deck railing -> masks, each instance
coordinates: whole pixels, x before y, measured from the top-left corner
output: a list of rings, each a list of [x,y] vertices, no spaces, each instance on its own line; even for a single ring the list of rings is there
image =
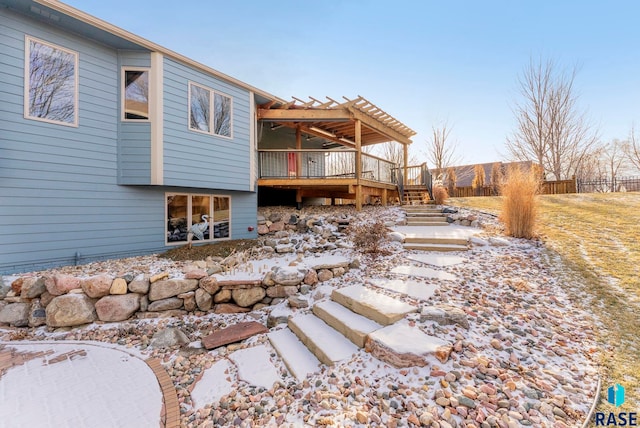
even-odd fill
[[[297,150],[282,149],[278,150],[259,150],[259,178],[293,178],[302,179],[321,178],[325,179],[356,178],[356,150]],[[361,158],[361,178],[374,181],[396,184],[393,171],[396,165],[386,160],[362,153]]]

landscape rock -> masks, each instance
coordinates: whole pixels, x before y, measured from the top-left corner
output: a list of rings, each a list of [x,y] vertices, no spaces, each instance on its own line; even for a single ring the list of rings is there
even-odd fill
[[[30,308],[28,320],[29,327],[36,327],[41,326],[46,324],[46,312],[39,299],[35,298],[32,302]]]
[[[197,306],[195,296],[195,292],[191,292],[183,293],[178,295],[177,297],[183,300],[183,305],[185,310],[191,312],[195,311]],[[197,290],[201,290],[199,287]]]
[[[151,312],[162,311],[182,308],[183,304],[183,299],[176,297],[170,297],[164,299],[152,301],[148,306],[147,310]]]
[[[42,295],[46,290],[44,278],[40,277],[26,277],[22,283],[21,292],[21,297],[30,299],[38,297]]]
[[[45,284],[47,291],[51,294],[55,296],[60,296],[67,293],[71,290],[76,289],[81,287],[80,283],[80,279],[70,275],[62,274],[57,274],[52,276],[45,278]]]
[[[288,298],[288,302],[290,307],[295,308],[305,308],[309,307],[309,301],[305,298],[301,296],[299,296],[293,295]]]
[[[208,276],[201,279],[200,278],[199,286],[207,292],[212,295],[216,294],[220,289],[220,287],[216,278],[212,276]]]
[[[429,321],[433,321],[441,325],[450,325],[455,324],[467,329],[469,328],[469,324],[466,313],[462,310],[456,307],[450,305],[440,304],[442,305],[428,306],[424,307],[421,312],[420,319],[421,322]]]
[[[214,313],[219,314],[229,314],[236,313],[249,312],[251,308],[242,307],[234,304],[228,303],[221,303],[215,305]]]
[[[133,279],[128,285],[128,290],[132,293],[147,294],[149,290],[150,284],[149,278],[146,276],[141,274]]]
[[[213,302],[213,296],[201,288],[197,288],[195,292],[195,299],[197,307],[202,311],[208,311],[212,308]]]
[[[95,308],[98,319],[102,321],[111,322],[122,321],[131,317],[140,307],[140,295],[132,293],[129,294],[113,295],[106,296],[97,301],[95,305]]]
[[[473,236],[472,235],[469,239],[470,243],[474,246],[488,246],[489,244],[489,242],[481,238]]]
[[[232,295],[231,290],[225,289],[221,290],[213,296],[214,302],[214,303],[218,304],[219,303],[225,303],[231,301],[232,297]]]
[[[395,232],[391,232],[388,234],[388,238],[393,242],[400,242],[400,243],[404,242],[405,238],[404,234],[394,231]]]
[[[261,287],[255,287],[253,288],[232,290],[232,297],[238,306],[244,307],[248,307],[252,306],[260,301],[264,298],[266,294],[265,290]]]
[[[259,224],[257,229],[257,233],[260,235],[264,235],[269,233],[269,227],[265,224]]]
[[[5,323],[17,327],[21,327],[28,326],[29,322],[29,316],[31,304],[27,303],[9,303],[0,310],[0,323]]]
[[[318,276],[316,271],[312,269],[309,269],[305,275],[305,276],[303,280],[304,284],[313,286],[319,282]]]
[[[489,242],[491,246],[496,246],[500,247],[504,246],[508,246],[511,244],[510,243],[507,239],[499,237],[489,237]]]
[[[202,269],[198,269],[194,270],[190,270],[186,272],[185,273],[185,279],[201,279],[207,276],[208,274],[206,270]]]
[[[106,275],[99,275],[84,279],[80,282],[81,287],[85,294],[91,298],[100,298],[105,296],[109,294],[110,289],[114,279],[110,276]]]
[[[284,286],[278,285],[276,286],[270,287],[266,289],[266,295],[271,298],[282,298],[294,295],[298,292],[298,286]]]
[[[276,252],[280,254],[287,253],[293,253],[295,250],[294,246],[290,244],[277,244],[275,248]]]
[[[193,279],[168,279],[158,281],[151,284],[148,296],[150,301],[160,300],[175,296],[190,291],[194,291],[198,286],[198,281]]]
[[[320,269],[317,273],[318,280],[321,282],[327,281],[333,278],[334,276],[333,272],[329,269]]]
[[[127,283],[125,279],[123,278],[115,278],[112,283],[109,290],[109,294],[114,295],[123,295],[127,293]]]
[[[184,332],[177,328],[170,327],[160,331],[156,332],[153,336],[150,342],[149,346],[156,349],[165,348],[176,346],[181,346],[190,343],[189,339]]]
[[[49,327],[64,327],[81,325],[93,322],[97,319],[96,311],[92,300],[86,294],[65,294],[53,298],[50,303],[46,306],[46,322]]]
[[[273,278],[275,283],[286,286],[297,286],[302,282],[305,277],[306,273],[306,269],[302,270],[294,266],[280,266],[275,269]]]

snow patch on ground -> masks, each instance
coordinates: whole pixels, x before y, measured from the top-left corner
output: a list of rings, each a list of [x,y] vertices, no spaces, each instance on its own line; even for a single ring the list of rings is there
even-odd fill
[[[203,376],[196,384],[191,393],[191,397],[194,409],[198,409],[203,407],[207,404],[217,402],[224,396],[230,393],[233,389],[233,384],[231,380],[231,368],[228,360],[220,360],[212,365],[209,369],[205,370]]]
[[[430,268],[424,267],[418,267],[412,266],[404,265],[395,267],[389,272],[397,274],[412,276],[434,279],[454,281],[458,278],[455,275],[445,272],[435,270]]]
[[[236,365],[238,369],[238,378],[250,384],[268,389],[272,388],[274,383],[279,382],[281,378],[276,368],[270,360],[270,353],[264,344],[254,347],[238,350],[232,353],[229,357]]]

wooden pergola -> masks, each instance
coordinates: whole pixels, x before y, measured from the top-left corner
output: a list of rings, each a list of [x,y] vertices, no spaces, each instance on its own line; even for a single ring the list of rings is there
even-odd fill
[[[412,143],[410,138],[415,135],[414,131],[363,97],[359,96],[353,100],[343,97],[345,102],[339,102],[328,97],[324,102],[311,97],[306,101],[293,97],[292,101],[284,103],[273,100],[258,107],[258,120],[272,123],[272,127],[284,126],[295,129],[296,149],[302,150],[303,134],[316,136],[340,146],[355,149],[356,155],[354,182],[349,184],[354,190],[357,210],[362,208],[363,184],[361,167],[362,147],[382,143],[395,141],[403,145],[404,157],[404,176],[406,178],[408,145]],[[293,183],[289,181],[288,187],[297,189],[297,202],[301,203],[303,183]],[[320,186],[335,186],[337,180],[333,179],[314,183]],[[262,185],[279,185],[274,181],[262,180]],[[296,162],[301,162],[300,156]]]

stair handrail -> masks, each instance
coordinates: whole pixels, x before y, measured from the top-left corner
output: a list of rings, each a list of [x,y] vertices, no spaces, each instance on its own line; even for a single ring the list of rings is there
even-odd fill
[[[402,170],[399,165],[400,164],[396,164],[396,168],[394,169],[395,175],[395,179],[398,191],[399,200],[401,205],[403,204],[404,196],[404,179],[403,175]]]

